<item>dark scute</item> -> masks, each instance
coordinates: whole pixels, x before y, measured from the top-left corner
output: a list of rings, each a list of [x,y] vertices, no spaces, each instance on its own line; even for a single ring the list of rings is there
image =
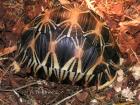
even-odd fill
[[[32,50],[29,48],[28,47],[26,54],[27,58],[25,62],[20,66],[25,67],[26,67],[26,66],[28,63],[31,58],[32,60]],[[19,57],[24,57],[20,55],[19,55]]]
[[[19,62],[22,60],[24,53],[24,51],[23,51],[19,54],[18,55],[16,58],[16,61]]]
[[[22,47],[27,46],[32,39],[34,35],[35,31],[34,29],[30,29],[26,31],[22,34],[20,39],[20,43]]]
[[[104,64],[101,64],[97,65],[97,66],[94,71],[94,75],[100,75],[98,74],[103,73],[102,76],[100,83],[100,85],[105,84],[103,83],[107,82],[108,78],[106,74],[105,73],[105,69],[107,69],[107,66]],[[97,78],[96,78],[97,80],[99,79]]]
[[[99,53],[101,53],[100,48],[101,50],[100,45],[97,39],[96,39],[94,34],[90,34],[92,35],[89,35],[85,37],[86,39],[84,47],[84,52],[82,60],[83,58],[83,65],[82,63],[83,69],[84,71],[89,68],[93,66],[95,63],[97,59],[101,54]]]
[[[104,56],[105,59],[108,63],[111,59],[115,64],[119,63],[120,59],[119,54],[117,50],[117,49],[114,48],[110,46],[106,46],[108,47],[105,47],[103,56]]]
[[[88,85],[89,86],[96,86],[98,81],[97,82],[98,78],[98,75],[94,75],[94,76]]]
[[[71,38],[70,37],[66,37],[64,38],[57,43],[56,50],[57,57],[59,61],[60,67],[62,67],[70,58],[74,56],[74,52],[75,48],[74,44]]]
[[[47,54],[48,53],[49,41],[50,43],[49,39],[50,41],[49,35],[44,34],[40,34],[39,38],[36,40],[35,49],[35,50],[37,54],[38,59],[39,57],[40,62],[42,62]]]
[[[72,72],[77,72],[78,62],[79,61],[77,61],[74,66]]]
[[[52,58],[51,60],[51,54],[48,58],[48,60],[46,64],[46,67],[50,68],[51,66],[51,62]]]
[[[97,49],[93,46],[94,47],[89,48],[84,51],[84,54],[82,60],[83,58],[83,65],[82,63],[83,68],[83,72],[84,71],[94,65],[97,59],[98,55]]]
[[[90,11],[92,15],[93,16],[98,20],[102,22],[104,22],[104,19],[95,12],[96,11],[91,10]]]
[[[90,86],[94,86],[95,85],[96,86],[98,82],[98,76],[100,73],[104,73],[102,74],[105,75],[104,70],[105,72],[106,67],[107,68],[105,64],[101,64],[97,65],[93,73],[94,76],[88,85]],[[107,80],[106,76],[103,76],[100,82],[102,82],[99,84],[102,84],[106,82]]]
[[[85,44],[85,48],[90,48],[91,46],[95,47],[99,55],[101,54],[101,49],[100,40],[96,38],[96,34],[92,34],[87,36],[86,37],[87,42],[86,40]]]
[[[64,23],[63,25],[62,25],[58,27],[57,27],[56,31],[58,36],[59,35],[62,34],[63,31],[63,35],[67,35],[67,34],[69,30],[70,26],[68,26],[66,27]],[[72,31],[73,31],[73,30],[72,29]],[[72,35],[72,32],[71,33]]]
[[[82,86],[85,87],[83,86],[85,83],[85,76],[84,74],[83,78],[82,78],[74,84],[78,86]]]
[[[42,80],[46,79],[46,75],[44,70],[43,67],[41,67],[36,74],[37,78],[44,79]]]
[[[96,21],[94,17],[92,16],[90,12],[86,13],[80,14],[78,21],[78,22],[82,28],[84,32],[91,31],[89,30],[94,30],[96,25]]]
[[[104,28],[103,26],[101,32],[104,42],[106,43],[110,43],[110,35],[111,35],[108,29],[106,29],[108,28],[104,26]]]
[[[33,66],[31,67],[29,72],[26,72],[27,76],[27,77],[34,76],[34,73]]]
[[[110,72],[112,76],[115,76],[117,71],[117,68],[113,67],[115,66],[109,65]]]
[[[101,50],[102,47],[101,46],[100,41],[97,41],[97,43],[96,48],[99,55],[100,57],[102,53]]]
[[[97,65],[94,71],[94,73],[95,75],[105,71],[106,67],[107,68],[105,64],[100,64],[98,65]]]
[[[26,56],[29,56],[27,57],[32,58],[32,52],[31,48],[28,48],[27,51]]]
[[[66,77],[63,81],[60,82],[63,84],[72,84],[72,83],[69,78],[70,73],[69,71]]]
[[[45,25],[43,25],[41,31],[41,33],[44,33],[45,27]]]
[[[39,28],[40,28],[42,24],[39,24],[39,25],[36,30],[39,32]]]
[[[56,31],[53,26],[54,25],[55,25],[54,23],[53,25],[48,23],[47,25],[46,23],[46,33],[48,34],[52,33]],[[42,26],[42,30],[41,33],[44,33],[45,28],[45,24],[44,27],[44,31]]]
[[[109,79],[106,73],[103,72],[102,77],[100,83],[100,85],[102,85],[106,83]]]
[[[31,22],[32,27],[35,26],[43,19],[43,15],[42,15],[35,17],[32,23]]]
[[[116,49],[112,50],[114,51],[114,56],[112,57],[112,61],[117,64],[118,63],[120,62],[120,56],[118,52],[117,53]]]
[[[97,42],[96,38],[96,34],[92,34],[85,36],[86,39],[88,44],[89,44],[87,47],[89,46],[90,48],[90,45],[95,45],[96,47]]]
[[[54,70],[52,70],[52,74],[50,78],[49,77],[49,81],[54,82],[59,82],[59,81],[54,72]]]
[[[57,24],[61,23],[61,22],[66,20],[66,15],[68,11],[68,10],[65,9],[61,6],[59,6],[53,10],[51,14],[51,19]],[[64,16],[64,14],[65,14],[65,15]]]

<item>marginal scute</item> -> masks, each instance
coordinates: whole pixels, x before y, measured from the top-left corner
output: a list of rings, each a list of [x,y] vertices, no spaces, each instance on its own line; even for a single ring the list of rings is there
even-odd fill
[[[30,23],[28,27],[25,28],[22,36],[18,45],[18,50],[16,59],[17,63],[21,66],[31,68],[35,76],[42,79],[46,79],[50,81],[68,84],[83,86],[96,86],[101,89],[109,85],[113,82],[116,77],[116,72],[117,68],[116,67],[119,63],[119,55],[114,43],[112,35],[102,18],[97,14],[93,11],[79,4],[75,3],[67,4],[62,5],[52,6],[52,8],[47,9],[38,16]]]
[[[53,9],[51,15],[50,13],[51,17],[52,21],[53,21],[57,24],[61,23],[62,22],[67,20],[68,18],[69,11],[63,7],[58,7]],[[57,17],[57,18],[56,19],[56,17]]]
[[[94,30],[96,28],[96,24],[97,22],[93,16],[91,14],[89,10],[88,12],[82,13],[81,13],[79,17],[81,18],[78,20],[78,22],[84,32],[88,32]],[[91,23],[92,23],[92,24],[91,25]]]

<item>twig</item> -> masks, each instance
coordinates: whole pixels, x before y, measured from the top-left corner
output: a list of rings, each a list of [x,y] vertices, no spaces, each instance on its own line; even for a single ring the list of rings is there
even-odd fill
[[[91,4],[95,1],[85,0],[86,3],[88,7],[89,8],[95,11],[95,9],[93,5]]]
[[[23,101],[18,92],[14,90],[13,91],[17,97],[18,97],[20,102],[22,103]]]
[[[42,83],[40,82],[42,81],[38,81],[31,83],[17,88],[13,89],[0,89],[0,91],[5,92],[12,92],[20,90],[28,87],[34,85]]]
[[[9,59],[6,57],[2,58],[4,57],[0,57],[0,61],[5,60]]]
[[[52,100],[48,103],[45,105],[50,105],[55,101],[58,99],[61,94],[59,95]]]
[[[138,62],[139,63],[140,63],[139,59],[137,55],[131,47],[131,50]]]
[[[58,102],[52,105],[58,105],[67,100],[71,98],[79,93],[83,91],[83,89],[80,90],[72,95],[65,98]]]
[[[1,77],[0,78],[0,84],[2,80],[5,75],[7,74],[10,69],[10,67],[9,67],[6,69],[2,68],[4,71]]]
[[[0,98],[0,103],[1,105],[5,105],[5,102],[1,99]]]

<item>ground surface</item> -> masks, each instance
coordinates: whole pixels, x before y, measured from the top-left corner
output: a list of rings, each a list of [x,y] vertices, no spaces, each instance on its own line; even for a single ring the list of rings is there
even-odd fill
[[[97,91],[94,87],[85,90],[68,99],[63,102],[60,102],[60,105],[113,105],[111,104],[120,105],[140,105],[140,1],[138,0],[92,0],[93,2],[89,4],[89,8],[93,9],[104,18],[110,28],[119,46],[122,58],[122,65],[124,69],[120,69],[118,72],[118,77],[111,86],[101,91]],[[52,105],[59,102],[67,97],[72,95],[81,90],[81,88],[76,86],[64,85],[52,83],[45,81],[40,81],[32,77],[27,77],[24,72],[24,68],[20,73],[16,74],[10,69],[8,68],[15,55],[17,41],[21,34],[23,27],[28,23],[43,10],[46,6],[48,0],[0,0],[0,105]],[[83,0],[79,0],[80,2]]]

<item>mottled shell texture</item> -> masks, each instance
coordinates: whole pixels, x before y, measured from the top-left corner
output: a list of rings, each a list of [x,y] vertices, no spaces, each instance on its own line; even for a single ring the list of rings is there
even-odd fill
[[[39,78],[61,83],[68,84],[83,86],[96,86],[101,89],[113,82],[116,76],[116,67],[113,65],[117,65],[119,62],[119,55],[117,51],[111,34],[108,28],[102,18],[93,11],[85,7],[75,3],[70,3],[72,4],[68,4],[56,6],[47,9],[38,16],[29,24],[24,28],[22,36],[18,44],[18,49],[16,61],[18,62],[20,66],[31,68],[35,76],[39,77]]]

